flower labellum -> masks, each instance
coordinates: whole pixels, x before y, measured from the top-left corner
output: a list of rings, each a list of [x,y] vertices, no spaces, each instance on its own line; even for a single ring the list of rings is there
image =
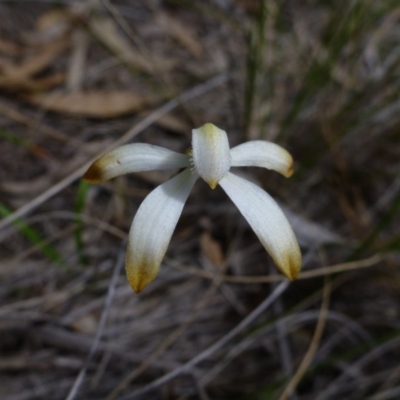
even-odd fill
[[[293,161],[291,155],[283,148],[273,143],[264,141],[251,141],[230,149],[226,132],[208,122],[201,127],[192,131],[192,150],[190,154],[180,154],[161,147],[140,143],[124,145],[102,156],[91,165],[83,177],[90,183],[100,183],[120,175],[133,172],[185,168],[181,172],[152,191],[145,199],[139,208],[133,221],[129,235],[126,263],[126,271],[129,282],[134,291],[139,293],[156,277],[184,205],[196,181],[200,176],[213,190],[219,184],[238,208],[254,231],[280,271],[290,280],[295,279],[301,268],[301,253],[295,236],[285,216],[275,201],[260,187],[230,172],[230,167],[245,166],[262,167],[276,171],[289,178],[293,172]]]

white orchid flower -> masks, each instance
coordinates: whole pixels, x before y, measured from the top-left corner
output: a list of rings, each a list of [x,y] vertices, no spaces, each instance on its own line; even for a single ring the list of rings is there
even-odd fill
[[[264,141],[251,141],[230,149],[226,132],[208,123],[193,131],[191,154],[180,154],[157,146],[139,143],[124,145],[106,154],[93,163],[85,174],[84,179],[91,183],[100,183],[123,174],[142,171],[184,168],[184,170],[151,192],[142,203],[137,212],[130,229],[126,259],[126,271],[129,282],[134,291],[139,293],[156,277],[184,205],[196,181],[200,177],[213,189],[219,184],[238,208],[250,225],[273,260],[278,269],[291,281],[298,275],[301,265],[301,253],[295,236],[285,216],[277,204],[266,192],[256,185],[230,172],[230,167],[245,166],[255,166],[274,170],[289,178],[293,172],[293,161],[291,155],[283,148],[273,143]]]

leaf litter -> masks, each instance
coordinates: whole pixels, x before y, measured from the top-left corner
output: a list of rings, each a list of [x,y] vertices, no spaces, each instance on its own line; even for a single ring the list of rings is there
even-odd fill
[[[155,385],[148,398],[201,398],[278,398],[300,365],[308,365],[295,389],[297,399],[322,398],[328,389],[330,398],[384,398],[399,386],[397,337],[399,310],[398,263],[398,187],[392,184],[398,177],[398,124],[396,88],[400,55],[396,42],[398,13],[389,1],[366,9],[360,0],[343,10],[328,2],[269,2],[264,23],[260,18],[261,2],[208,0],[204,2],[116,2],[115,9],[132,30],[126,33],[120,21],[95,2],[82,5],[40,6],[26,2],[0,5],[5,17],[0,28],[0,124],[11,135],[0,137],[0,201],[9,211],[28,204],[35,196],[52,188],[56,194],[46,197],[14,226],[0,230],[0,264],[0,397],[7,399],[65,399],[83,367],[87,374],[75,398],[127,398],[148,383]],[[261,139],[272,138],[290,149],[296,161],[295,174],[288,182],[269,173],[256,172],[258,184],[268,188],[283,206],[301,242],[304,258],[303,277],[279,295],[283,310],[268,309],[236,339],[213,351],[213,345],[230,333],[270,295],[276,275],[273,265],[244,221],[218,188],[211,193],[196,185],[170,246],[159,279],[140,296],[133,295],[122,274],[115,282],[115,292],[94,358],[84,367],[99,327],[116,260],[134,213],[144,197],[162,177],[143,174],[121,178],[87,191],[78,215],[72,211],[78,195],[77,169],[115,142],[173,96],[220,72],[230,70],[230,82],[179,106],[139,133],[141,141],[183,152],[190,148],[191,115],[203,122],[211,121],[228,131],[232,145],[242,142],[247,135]],[[244,88],[249,86],[249,28],[264,26],[265,42],[254,48],[264,61],[262,70],[254,70],[254,109],[247,134],[244,128]],[[209,355],[192,370],[158,386],[157,379],[201,355]],[[83,263],[72,236],[78,216],[87,265]],[[332,276],[329,309],[321,309],[322,289],[325,275]],[[342,371],[360,363],[363,372],[357,377]],[[323,332],[314,333],[323,312],[326,317]],[[383,207],[378,206],[390,187],[390,196]],[[283,363],[290,363],[293,375],[289,377]],[[315,358],[302,363],[305,354],[313,353]],[[360,329],[346,323],[350,318]],[[311,339],[318,336],[319,348]]]

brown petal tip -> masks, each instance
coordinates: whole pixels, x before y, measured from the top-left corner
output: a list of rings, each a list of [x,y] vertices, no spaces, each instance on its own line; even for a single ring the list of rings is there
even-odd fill
[[[105,180],[102,171],[102,169],[99,165],[97,161],[96,160],[89,168],[86,172],[83,177],[88,183],[93,184],[97,184],[102,182]]]

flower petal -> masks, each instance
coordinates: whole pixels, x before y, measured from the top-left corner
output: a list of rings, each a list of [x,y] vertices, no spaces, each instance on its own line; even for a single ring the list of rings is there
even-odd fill
[[[129,282],[134,291],[138,293],[141,291],[157,276],[161,262],[164,256],[183,207],[198,176],[189,169],[186,169],[170,180],[154,189],[145,199],[139,208],[133,221],[129,236],[127,253],[126,258],[126,271]]]
[[[208,123],[197,129],[193,129],[192,133],[193,161],[196,171],[210,186],[213,190],[217,186],[218,182],[228,173],[231,163],[231,159],[228,140],[226,132],[218,128],[214,125],[210,123]]]
[[[122,146],[105,154],[93,163],[84,175],[84,179],[93,184],[103,182],[120,175],[133,172],[146,171],[158,169],[166,169],[181,168],[190,166],[190,160],[189,156],[182,154],[157,146],[141,143],[135,143]]]
[[[274,170],[280,173],[286,177],[290,177],[293,173],[293,160],[291,155],[282,147],[271,142],[256,140],[254,141],[246,142],[231,149],[231,153],[232,161],[231,166],[252,166],[261,167]]]
[[[300,270],[301,264],[301,253],[294,233],[282,211],[273,199],[262,189],[251,182],[231,173],[229,173],[225,178],[220,181],[221,186],[235,204],[246,219],[254,231],[280,271],[288,278],[292,280],[296,278]]]

